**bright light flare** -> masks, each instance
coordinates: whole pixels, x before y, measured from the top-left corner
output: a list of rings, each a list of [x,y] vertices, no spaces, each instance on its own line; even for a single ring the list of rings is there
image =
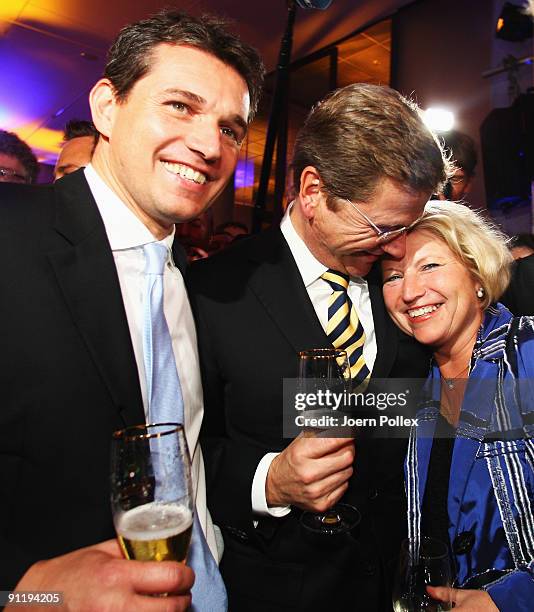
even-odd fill
[[[441,132],[445,132],[450,130],[453,128],[455,119],[453,112],[440,108],[428,108],[423,114],[423,119],[428,128],[434,131]]]

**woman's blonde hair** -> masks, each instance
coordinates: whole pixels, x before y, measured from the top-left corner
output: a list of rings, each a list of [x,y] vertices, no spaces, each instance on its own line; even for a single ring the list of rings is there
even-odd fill
[[[424,215],[412,225],[409,231],[420,230],[428,231],[444,241],[458,259],[463,262],[474,278],[479,281],[484,290],[484,295],[481,299],[482,306],[486,308],[501,297],[510,282],[512,258],[507,245],[509,239],[496,225],[468,207],[454,202],[433,200],[426,204]]]

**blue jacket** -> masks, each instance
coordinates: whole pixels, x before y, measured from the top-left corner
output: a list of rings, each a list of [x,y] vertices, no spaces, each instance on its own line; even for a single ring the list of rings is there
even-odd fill
[[[450,474],[448,498],[449,536],[452,544],[461,535],[473,544],[469,551],[454,555],[457,573],[457,586],[469,588],[468,581],[478,577],[501,612],[526,612],[534,609],[534,445],[532,439],[534,428],[534,317],[513,317],[503,305],[497,304],[487,309],[475,346],[454,445]],[[406,462],[406,479],[408,502],[409,537],[416,547],[420,536],[421,511],[436,420],[439,413],[440,375],[437,365],[433,364],[426,384],[417,427],[412,430]]]

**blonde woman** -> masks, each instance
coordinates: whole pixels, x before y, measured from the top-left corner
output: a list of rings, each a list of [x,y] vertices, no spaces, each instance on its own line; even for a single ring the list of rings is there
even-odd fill
[[[433,359],[419,412],[419,426],[412,431],[406,462],[409,535],[416,543],[421,536],[436,537],[448,543],[456,572],[456,585],[452,597],[458,611],[487,611],[516,612],[532,610],[534,598],[534,445],[531,438],[534,427],[534,388],[529,384],[534,378],[534,317],[514,317],[498,300],[509,282],[511,259],[503,234],[467,207],[449,202],[428,203],[423,218],[412,227],[407,237],[405,255],[402,259],[386,258],[383,263],[383,294],[389,314],[400,328],[433,351]],[[443,589],[434,589],[431,594],[437,599],[447,599]]]

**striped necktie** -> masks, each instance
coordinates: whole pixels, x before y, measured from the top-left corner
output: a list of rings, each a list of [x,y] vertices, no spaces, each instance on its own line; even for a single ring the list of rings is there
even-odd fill
[[[169,254],[167,247],[158,241],[144,245],[146,283],[145,288],[143,338],[144,356],[149,408],[149,418],[153,423],[174,422],[184,424],[184,405],[182,391],[174,356],[171,337],[164,312],[164,296],[163,273]],[[227,612],[227,599],[226,590],[216,562],[209,549],[196,512],[195,512],[191,543],[187,563],[194,570],[196,578],[192,590],[192,602],[191,611],[196,612]]]
[[[349,362],[351,377],[354,386],[358,386],[369,378],[370,374],[364,359],[363,350],[365,339],[365,333],[355,309],[348,295],[349,276],[329,268],[321,277],[332,287],[332,293],[329,299],[328,314],[327,335],[334,348],[346,350]]]

